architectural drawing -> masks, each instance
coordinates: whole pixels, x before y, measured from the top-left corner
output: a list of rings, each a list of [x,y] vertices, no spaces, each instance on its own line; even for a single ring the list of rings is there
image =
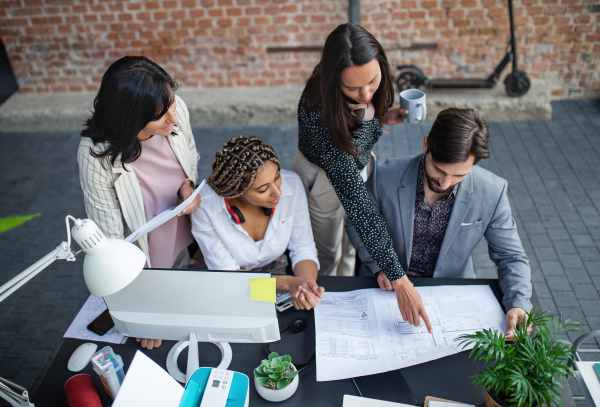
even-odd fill
[[[417,287],[433,327],[433,334],[428,333],[423,321],[417,328],[402,320],[398,307],[395,293],[378,289],[366,289],[349,292],[326,292],[320,304],[315,308],[317,381],[336,380],[388,371],[422,363],[457,353],[462,350],[456,339],[461,335],[491,328],[506,331],[507,325],[504,313],[489,286],[472,285],[450,286]]]

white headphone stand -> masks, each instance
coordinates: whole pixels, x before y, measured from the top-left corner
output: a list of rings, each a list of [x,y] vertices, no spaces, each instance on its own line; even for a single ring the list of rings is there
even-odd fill
[[[197,333],[191,332],[189,341],[180,341],[172,347],[168,354],[166,363],[168,372],[173,378],[182,383],[186,383],[194,372],[199,368],[198,342],[196,334]],[[227,369],[232,361],[232,350],[230,344],[227,342],[211,342],[220,349],[222,356],[220,364],[216,367],[219,369]],[[186,373],[181,372],[177,364],[177,361],[180,354],[187,346],[188,348],[188,357]]]

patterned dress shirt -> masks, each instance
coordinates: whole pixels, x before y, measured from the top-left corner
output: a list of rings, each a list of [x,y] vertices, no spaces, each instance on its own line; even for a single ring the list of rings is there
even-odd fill
[[[431,208],[425,199],[423,165],[424,167],[424,156],[420,162],[418,170],[418,177],[416,190],[414,220],[413,242],[409,267],[409,273],[432,278],[443,240],[452,210],[459,184],[456,184],[451,193],[443,196],[434,203]]]

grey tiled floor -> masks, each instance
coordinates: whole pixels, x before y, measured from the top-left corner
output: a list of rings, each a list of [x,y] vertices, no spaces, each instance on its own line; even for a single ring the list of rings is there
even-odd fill
[[[518,122],[490,123],[492,157],[479,164],[509,181],[509,197],[522,241],[531,262],[534,285],[544,309],[582,322],[582,331],[600,328],[600,171],[600,103],[596,101],[564,101],[553,103],[554,120],[545,122]],[[0,218],[15,214],[42,214],[31,221],[0,235],[0,284],[4,283],[52,250],[66,238],[64,216],[85,217],[75,155],[79,138],[77,131],[28,134],[0,134]],[[34,392],[62,343],[62,336],[88,295],[82,276],[82,260],[73,263],[56,262],[0,305],[0,375],[23,385]],[[200,177],[208,176],[213,155],[228,138],[241,134],[258,136],[274,147],[285,168],[289,169],[297,147],[297,126],[271,126],[267,127],[227,127],[194,129],[202,159],[199,166]],[[421,153],[422,139],[432,125],[397,125],[378,142],[374,151],[379,159]],[[473,256],[479,277],[496,277],[495,265],[488,259],[486,243],[482,240]],[[577,394],[579,390],[571,380],[572,391]],[[0,406],[8,405],[0,400]]]

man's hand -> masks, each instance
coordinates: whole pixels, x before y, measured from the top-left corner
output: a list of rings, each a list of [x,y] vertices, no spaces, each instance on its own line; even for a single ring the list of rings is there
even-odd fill
[[[423,320],[429,333],[433,333],[432,325],[426,312],[420,295],[415,288],[406,275],[393,282],[391,282],[396,294],[400,312],[404,321],[408,321],[412,325],[416,327],[420,326],[420,316]]]
[[[303,277],[294,277],[294,280],[290,286],[290,292],[294,308],[300,310],[309,310],[315,308],[320,301],[324,291],[325,291],[324,287],[320,287],[314,280]]]
[[[403,122],[403,118],[402,115],[408,114],[408,110],[401,108],[399,104],[398,106],[392,107],[388,109],[383,118],[384,124],[390,126],[398,124]]]
[[[514,335],[516,326],[520,323],[522,323],[524,318],[527,314],[526,311],[520,308],[512,308],[507,312],[506,317],[508,324],[508,328],[506,334],[507,338],[510,335]],[[528,327],[528,332],[531,332],[531,326]],[[511,340],[513,339],[508,338]]]
[[[157,339],[136,338],[136,342],[141,342],[141,347],[146,349],[148,350],[152,350],[153,348],[157,348],[161,346],[163,340]]]
[[[178,191],[178,197],[182,202],[191,196],[194,192],[191,181],[186,180],[181,186]],[[190,205],[183,209],[182,213],[178,214],[177,217],[184,215],[189,214],[199,207],[201,202],[201,197],[199,193]]]

